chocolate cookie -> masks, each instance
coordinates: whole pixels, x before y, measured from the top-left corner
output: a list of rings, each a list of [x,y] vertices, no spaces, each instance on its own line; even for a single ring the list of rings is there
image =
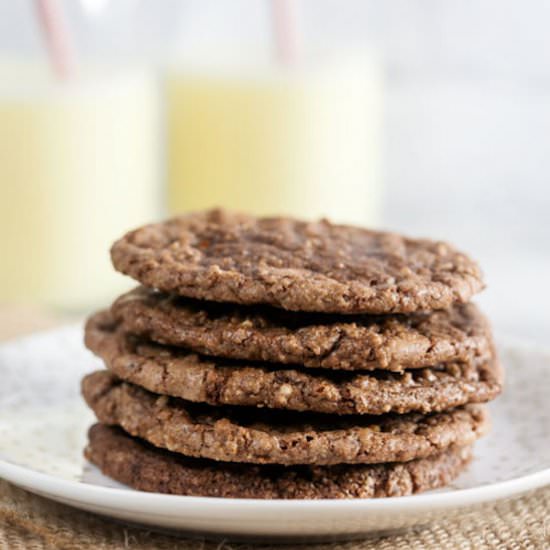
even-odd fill
[[[156,448],[140,440],[133,439],[117,428],[96,424],[89,430],[89,443],[85,451],[86,458],[100,468],[103,473],[138,490],[184,495],[236,498],[289,499],[352,498],[370,498],[403,496],[444,486],[454,479],[466,466],[471,459],[471,448],[450,447],[436,456],[403,463],[372,465],[300,466],[291,467],[232,464],[185,457]]]
[[[191,456],[231,462],[247,462],[261,464],[348,464],[405,461],[435,455],[451,445],[466,446],[488,431],[488,419],[484,409],[474,406],[424,416],[420,414],[340,417],[306,413],[297,414],[274,410],[220,407],[216,408],[151,393],[141,388],[119,380],[107,371],[97,371],[85,377],[82,383],[82,390],[85,400],[102,423],[121,427],[130,434],[144,439],[159,447]]]
[[[100,312],[89,319],[85,332],[86,346],[105,361],[106,367],[119,378],[143,387],[149,391],[213,405],[240,405],[341,414],[370,414],[441,411],[470,403],[478,403],[492,400],[500,392],[502,383],[499,365],[497,359],[469,364],[453,363],[436,368],[417,369],[401,374],[384,371],[374,371],[367,374],[310,371],[305,373],[294,369],[270,366],[246,365],[221,359],[203,357],[177,348],[170,348],[152,344],[126,334],[108,312]]]
[[[220,211],[209,211],[175,218],[162,223],[148,225],[127,234],[112,246],[111,255],[115,268],[150,287],[184,296],[224,302],[247,304],[264,303],[294,311],[345,313],[404,313],[445,308],[457,302],[467,302],[471,296],[483,288],[482,276],[478,267],[472,260],[449,245],[441,242],[409,239],[396,234],[334,224],[327,221],[309,223],[289,218],[256,218],[246,215]]]
[[[142,287],[120,297],[111,308],[113,315],[120,320],[126,331],[166,344],[185,347],[204,354],[231,358],[343,370],[360,370],[383,369],[401,371],[408,368],[434,366],[444,362],[469,361],[475,358],[489,359],[491,352],[490,325],[474,304],[457,305],[448,310],[426,313],[380,317],[370,316],[338,316],[323,314],[292,313],[279,309],[255,306],[239,306],[174,297],[148,290]]]

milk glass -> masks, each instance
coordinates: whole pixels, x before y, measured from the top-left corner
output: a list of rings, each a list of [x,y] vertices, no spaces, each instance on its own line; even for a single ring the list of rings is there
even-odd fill
[[[0,302],[33,302],[73,310],[86,309],[106,302],[129,284],[111,268],[108,251],[111,243],[125,231],[158,216],[159,172],[158,96],[155,81],[144,71],[128,71],[111,74],[88,70],[82,72],[83,76],[67,82],[55,81],[48,67],[0,61],[0,288]]]
[[[201,69],[172,68],[167,78],[166,89],[167,103],[168,207],[174,213],[219,206],[246,211],[262,215],[286,214],[313,219],[326,216],[338,221],[375,225],[378,219],[380,199],[379,155],[381,116],[381,80],[375,63],[366,56],[350,57],[312,67],[274,67],[263,69]]]

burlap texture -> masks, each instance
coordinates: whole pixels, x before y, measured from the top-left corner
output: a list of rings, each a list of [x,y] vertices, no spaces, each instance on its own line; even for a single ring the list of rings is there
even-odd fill
[[[127,548],[131,549],[234,550],[270,549],[273,545],[252,545],[225,541],[209,542],[202,540],[193,540],[164,535],[110,521],[94,515],[72,509],[30,494],[0,480],[0,549],[21,550],[58,549],[62,550],[109,549]],[[339,543],[291,546],[285,548],[329,550],[408,549],[460,550],[509,549],[550,549],[550,486],[519,499],[499,503],[492,509],[475,515],[441,522],[422,529],[376,539]]]

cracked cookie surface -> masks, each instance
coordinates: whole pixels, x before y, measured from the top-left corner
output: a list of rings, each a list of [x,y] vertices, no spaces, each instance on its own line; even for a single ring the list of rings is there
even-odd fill
[[[411,368],[434,366],[444,362],[482,360],[491,358],[492,344],[489,323],[473,303],[457,305],[447,310],[409,315],[375,316],[348,316],[296,313],[270,307],[240,306],[174,297],[140,287],[118,298],[111,308],[112,314],[127,331],[164,344],[184,347],[203,354],[238,359],[300,365],[308,367],[344,370],[360,370],[383,369],[398,371]]]
[[[156,448],[140,440],[132,438],[117,428],[96,424],[89,430],[89,442],[85,452],[86,458],[96,465],[107,475],[136,489],[150,492],[197,496],[237,498],[287,499],[355,498],[373,498],[403,496],[441,487],[449,483],[464,469],[471,459],[471,449],[467,447],[452,447],[433,457],[402,463],[371,465],[304,466],[294,467],[246,465],[189,458]]]
[[[484,286],[481,273],[476,263],[448,244],[424,239],[411,239],[392,233],[332,224],[328,221],[306,222],[290,218],[257,218],[243,214],[214,210],[179,217],[160,223],[144,226],[125,235],[112,246],[111,255],[114,267],[149,287],[188,297],[245,304],[267,304],[294,311],[345,313],[405,313],[446,308],[455,303],[465,303]]]
[[[365,373],[307,370],[252,364],[202,356],[177,348],[161,346],[127,334],[108,311],[93,315],[86,325],[85,342],[89,349],[104,360],[106,367],[119,378],[140,386],[152,392],[215,405],[239,405],[340,414],[370,414],[442,411],[469,403],[479,403],[491,400],[500,393],[502,382],[501,370],[497,358],[471,363],[451,363],[435,368],[416,369],[402,373],[375,371]]]
[[[398,461],[402,462],[435,455],[452,445],[463,446],[470,445],[488,430],[489,422],[486,411],[480,406],[471,405],[450,411],[425,415],[410,413],[405,415],[361,416],[338,416],[235,407],[212,407],[152,393],[134,385],[121,381],[107,371],[95,371],[82,380],[82,392],[86,401],[101,423],[120,426],[129,434],[143,439],[158,447],[190,456],[232,462],[244,462],[260,464],[315,464],[319,465],[342,464],[362,464]]]

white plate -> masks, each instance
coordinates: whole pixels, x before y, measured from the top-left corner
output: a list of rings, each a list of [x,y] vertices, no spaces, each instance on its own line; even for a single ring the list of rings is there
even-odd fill
[[[119,519],[160,528],[175,529],[200,535],[245,538],[344,538],[392,531],[427,523],[442,514],[449,515],[519,494],[550,483],[550,408],[547,401],[550,391],[550,354],[521,347],[500,351],[507,371],[507,387],[504,395],[491,405],[494,426],[491,434],[476,445],[475,458],[469,470],[448,488],[415,496],[385,499],[275,501],[244,499],[227,499],[175,496],[138,492],[107,479],[82,458],[86,429],[94,420],[79,398],[79,380],[83,374],[102,365],[83,348],[81,328],[71,327],[30,337],[0,347],[0,476],[30,491],[69,505]]]

